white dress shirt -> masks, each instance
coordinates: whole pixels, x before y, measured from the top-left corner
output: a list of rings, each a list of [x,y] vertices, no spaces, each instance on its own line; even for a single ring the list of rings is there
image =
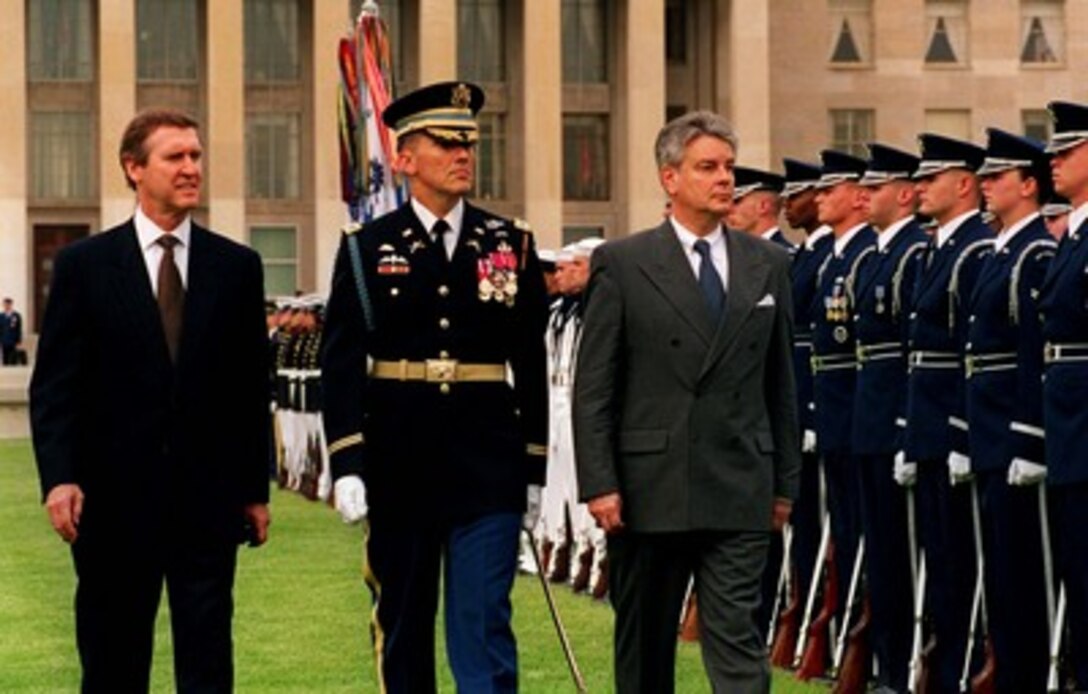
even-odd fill
[[[1041,216],[1038,211],[1026,216],[1006,229],[1003,229],[997,236],[994,243],[994,253],[998,252],[1008,245],[1017,233]]]
[[[723,289],[728,294],[729,277],[727,252],[724,233],[720,225],[708,235],[700,237],[682,225],[674,216],[670,216],[670,221],[688,259],[697,281],[702,260],[699,253],[694,249],[694,245],[697,240],[703,239],[709,244],[711,259],[722,281]]]
[[[833,233],[831,227],[825,224],[820,226],[805,237],[804,244],[807,250],[813,250],[817,241],[826,236]]]
[[[183,287],[188,287],[187,275],[191,232],[191,218],[187,215],[176,228],[169,232],[162,229],[143,213],[138,204],[134,216],[134,225],[149,277],[153,295],[157,297],[158,289],[157,284],[160,265],[164,250],[157,240],[162,236],[168,233],[178,240],[173,250],[174,260],[179,271]]]
[[[1071,212],[1069,218],[1068,233],[1075,236],[1077,231],[1088,219],[1088,201]]]
[[[938,227],[936,234],[936,242],[937,248],[941,248],[959,227],[969,218],[980,213],[976,210],[970,210],[950,220],[947,224]]]
[[[445,233],[443,237],[447,258],[452,258],[456,248],[462,225],[464,210],[464,203],[462,198],[444,218],[451,229]],[[423,205],[413,198],[410,202],[415,213],[423,225],[433,242],[434,238],[432,230],[439,218]]]
[[[899,232],[914,218],[913,215],[908,215],[890,225],[879,233],[877,237],[878,251],[883,251],[889,246]]]
[[[833,245],[833,253],[835,257],[841,257],[849,244],[858,233],[860,231],[867,226],[867,223],[861,223],[850,229],[840,237],[835,238]]]

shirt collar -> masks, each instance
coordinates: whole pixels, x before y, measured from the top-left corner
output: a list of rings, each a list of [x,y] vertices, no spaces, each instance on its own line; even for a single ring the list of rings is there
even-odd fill
[[[954,218],[944,225],[938,227],[935,234],[937,248],[942,247],[961,225],[969,218],[978,214],[977,210],[969,210]]]
[[[712,247],[723,239],[723,231],[720,224],[710,233],[705,236],[701,237],[692,232],[677,220],[675,216],[670,215],[669,219],[678,238],[683,246],[685,251],[689,254],[694,253],[694,246],[695,242],[701,239],[705,240]]]
[[[1036,211],[1026,216],[1000,232],[995,238],[994,247],[995,253],[1008,245],[1017,233],[1040,217],[1039,211]]]
[[[778,225],[767,230],[760,235],[762,238],[769,241],[773,239],[780,231]]]
[[[834,240],[833,252],[836,257],[841,257],[846,248],[860,230],[868,225],[863,222],[850,229],[844,234]]]
[[[181,247],[185,248],[189,247],[191,232],[191,218],[188,214],[177,227],[170,232],[163,230],[144,213],[141,207],[137,204],[134,216],[134,224],[141,249],[146,251],[157,244],[159,238],[168,232],[179,241]]]
[[[435,224],[439,218],[432,212],[413,197],[410,202],[414,211],[427,233],[430,234]],[[455,234],[459,234],[461,228],[464,211],[464,204],[463,199],[459,199],[456,204],[444,218],[449,225],[451,230]]]
[[[820,239],[832,233],[831,227],[827,225],[821,225],[807,236],[804,242],[807,250],[812,250]]]
[[[913,215],[908,215],[893,223],[879,233],[877,239],[878,250],[883,251],[891,244],[895,236],[913,219]]]
[[[1072,235],[1088,220],[1088,202],[1087,201],[1071,212],[1069,218],[1068,233]]]

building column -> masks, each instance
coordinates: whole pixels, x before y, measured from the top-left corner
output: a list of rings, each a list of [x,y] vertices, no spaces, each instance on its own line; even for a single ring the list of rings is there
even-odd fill
[[[5,8],[5,19],[0,24],[0,65],[5,66],[0,72],[0,102],[5,106],[4,129],[4,146],[0,148],[0,279],[0,294],[11,297],[25,318],[29,320],[28,302],[33,293],[30,276],[30,252],[32,240],[27,218],[26,202],[28,195],[29,163],[27,148],[27,108],[26,25],[25,2],[16,2]]]
[[[524,117],[524,135],[521,139],[523,150],[516,155],[520,161],[528,163],[524,166],[524,215],[534,230],[538,248],[558,248],[562,243],[563,210],[562,161],[561,7],[559,2],[540,2],[536,0],[523,0],[523,75],[520,85]]]
[[[419,0],[418,24],[419,48],[418,62],[419,70],[419,85],[424,86],[433,82],[457,79],[457,0]]]
[[[205,143],[208,152],[205,164],[205,174],[208,181],[205,186],[211,227],[222,234],[244,243],[248,240],[245,224],[245,124],[244,37],[240,28],[244,27],[243,3],[232,0],[207,0],[206,34],[207,38],[206,74],[208,111],[207,121],[204,125]]]
[[[731,107],[731,120],[739,139],[738,160],[749,166],[767,169],[771,167],[771,136],[770,4],[769,0],[733,0],[730,4],[729,63]]]
[[[618,159],[621,163],[618,179],[623,178],[624,212],[619,228],[624,234],[659,223],[665,198],[658,179],[653,154],[653,144],[664,121],[666,106],[665,73],[665,0],[627,0],[622,44],[626,101],[621,111],[626,114],[626,126],[623,130],[624,136],[619,145],[623,148]]]
[[[326,294],[330,288],[332,270],[340,239],[340,230],[347,218],[346,206],[341,200],[338,119],[338,86],[340,78],[338,65],[335,57],[338,44],[350,24],[347,11],[341,3],[320,3],[313,4],[313,78],[312,82],[313,132],[315,268],[315,286],[318,293]]]
[[[136,104],[136,26],[135,0],[100,0],[98,4],[99,87],[98,158],[100,189],[100,227],[107,230],[131,217],[134,210],[134,193],[127,185],[119,163],[118,154],[119,144],[125,127],[135,114]]]

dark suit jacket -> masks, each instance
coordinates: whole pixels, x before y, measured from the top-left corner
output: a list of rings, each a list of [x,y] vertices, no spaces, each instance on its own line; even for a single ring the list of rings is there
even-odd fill
[[[624,522],[634,531],[682,531],[703,529],[769,531],[774,497],[794,498],[798,492],[800,464],[797,407],[792,369],[792,317],[789,255],[775,244],[737,232],[726,232],[729,273],[726,315],[721,325],[713,325],[692,269],[670,224],[606,244],[595,251],[575,382],[574,429],[580,495],[585,500],[614,491],[622,493]]]
[[[183,330],[177,366],[171,364],[158,310],[132,221],[64,248],[58,255],[30,390],[31,422],[42,493],[61,483],[78,483],[86,495],[79,540],[107,536],[120,541],[153,541],[168,530],[194,541],[240,539],[243,505],[268,500],[268,421],[267,352],[261,263],[255,252],[192,224]]]

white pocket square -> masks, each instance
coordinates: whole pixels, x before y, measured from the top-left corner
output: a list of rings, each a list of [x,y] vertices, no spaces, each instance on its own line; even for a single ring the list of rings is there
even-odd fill
[[[774,296],[770,294],[766,294],[756,305],[758,307],[772,307],[776,304]]]

